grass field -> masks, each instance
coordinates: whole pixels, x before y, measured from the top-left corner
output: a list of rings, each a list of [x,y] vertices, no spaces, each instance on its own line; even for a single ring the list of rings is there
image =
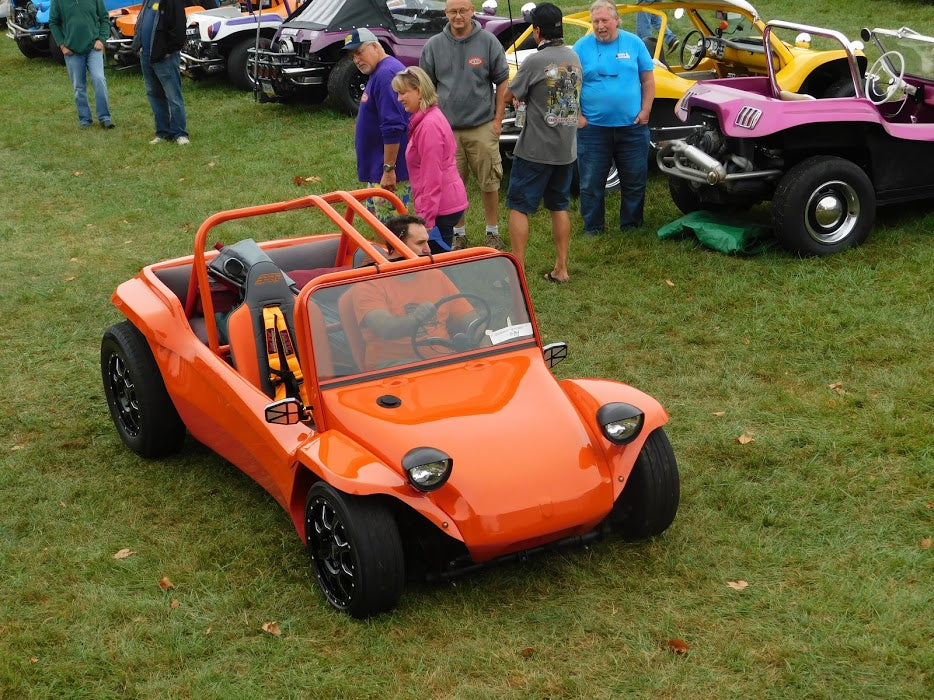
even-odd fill
[[[866,245],[830,258],[801,260],[776,250],[751,258],[722,256],[688,241],[660,242],[654,232],[678,216],[659,177],[650,181],[646,226],[637,233],[585,240],[574,212],[570,286],[556,287],[539,279],[553,257],[547,216],[535,216],[527,271],[538,318],[547,340],[568,340],[571,354],[560,375],[611,377],[634,385],[659,398],[672,414],[667,428],[682,472],[682,504],[673,526],[656,541],[630,544],[612,538],[587,548],[488,571],[445,584],[409,586],[395,612],[364,623],[333,613],[320,594],[290,519],[257,484],[192,440],[176,459],[141,461],[121,445],[107,413],[98,368],[100,336],[120,315],[108,301],[113,288],[150,262],[189,254],[195,228],[214,211],[354,186],[353,121],[321,105],[259,105],[222,83],[184,83],[192,144],[149,146],[151,116],[137,71],[108,73],[115,131],[79,130],[65,70],[43,59],[26,60],[5,37],[0,40],[3,120],[0,142],[5,187],[0,202],[0,300],[4,314],[0,360],[0,657],[0,697],[321,698],[705,698],[709,697],[920,698],[933,696],[934,471],[934,209],[928,204],[883,210]],[[909,0],[768,0],[755,3],[763,15],[832,26],[854,37],[863,24],[934,31],[934,4]],[[476,242],[483,227],[476,209],[468,222]],[[674,638],[686,642],[684,656],[667,648]],[[261,630],[274,621],[282,635]]]

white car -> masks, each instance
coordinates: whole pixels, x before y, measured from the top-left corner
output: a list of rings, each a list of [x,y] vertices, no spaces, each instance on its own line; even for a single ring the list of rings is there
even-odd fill
[[[267,48],[283,20],[302,3],[296,0],[263,0],[260,8],[251,3],[221,7],[188,15],[186,43],[181,52],[181,69],[184,74],[194,79],[225,73],[232,84],[245,91],[253,90],[253,80],[248,68],[248,50],[255,47]]]

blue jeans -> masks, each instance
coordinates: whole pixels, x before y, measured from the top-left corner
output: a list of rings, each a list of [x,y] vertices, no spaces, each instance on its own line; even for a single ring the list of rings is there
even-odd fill
[[[657,15],[651,13],[639,12],[636,16],[636,34],[642,39],[653,37],[657,34],[661,26],[661,18]],[[670,45],[677,37],[667,25],[664,40],[666,45]],[[637,4],[651,4],[656,0],[636,0]]]
[[[84,54],[73,54],[64,56],[67,70],[73,86],[75,102],[81,126],[90,126],[93,122],[87,91],[87,77],[90,73],[91,81],[95,96],[95,105],[98,119],[100,123],[104,124],[111,121],[106,80],[104,73],[104,52],[93,49]]]
[[[642,226],[648,168],[648,155],[650,136],[648,125],[636,124],[618,127],[588,126],[579,130],[577,135],[578,155],[578,166],[580,177],[580,207],[585,232],[594,233],[603,231],[605,224],[605,186],[611,163],[615,163],[620,177],[620,229]]]
[[[168,140],[174,140],[182,136],[188,136],[184,100],[182,94],[180,71],[180,52],[174,52],[161,61],[153,63],[145,53],[141,57],[141,67],[144,79],[147,97],[150,103],[154,116],[156,136]]]

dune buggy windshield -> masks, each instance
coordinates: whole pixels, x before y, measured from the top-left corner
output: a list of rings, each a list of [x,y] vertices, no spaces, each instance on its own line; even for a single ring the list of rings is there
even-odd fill
[[[921,79],[930,80],[934,79],[934,37],[919,34],[907,28],[896,30],[873,29],[872,35],[881,50],[887,52],[894,51],[901,55],[904,61],[904,71],[905,75]],[[896,63],[892,68],[897,71],[899,67]]]
[[[508,257],[492,257],[399,273],[387,273],[321,288],[311,294],[307,307],[319,381],[325,381],[410,366],[414,370],[428,363],[455,361],[463,357],[488,354],[535,342],[534,329],[514,264]]]

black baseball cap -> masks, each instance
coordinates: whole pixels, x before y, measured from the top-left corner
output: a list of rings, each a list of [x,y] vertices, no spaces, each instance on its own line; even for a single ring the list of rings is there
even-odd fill
[[[535,6],[531,13],[530,19],[532,26],[542,28],[562,28],[563,15],[561,9],[551,3],[542,3]]]

